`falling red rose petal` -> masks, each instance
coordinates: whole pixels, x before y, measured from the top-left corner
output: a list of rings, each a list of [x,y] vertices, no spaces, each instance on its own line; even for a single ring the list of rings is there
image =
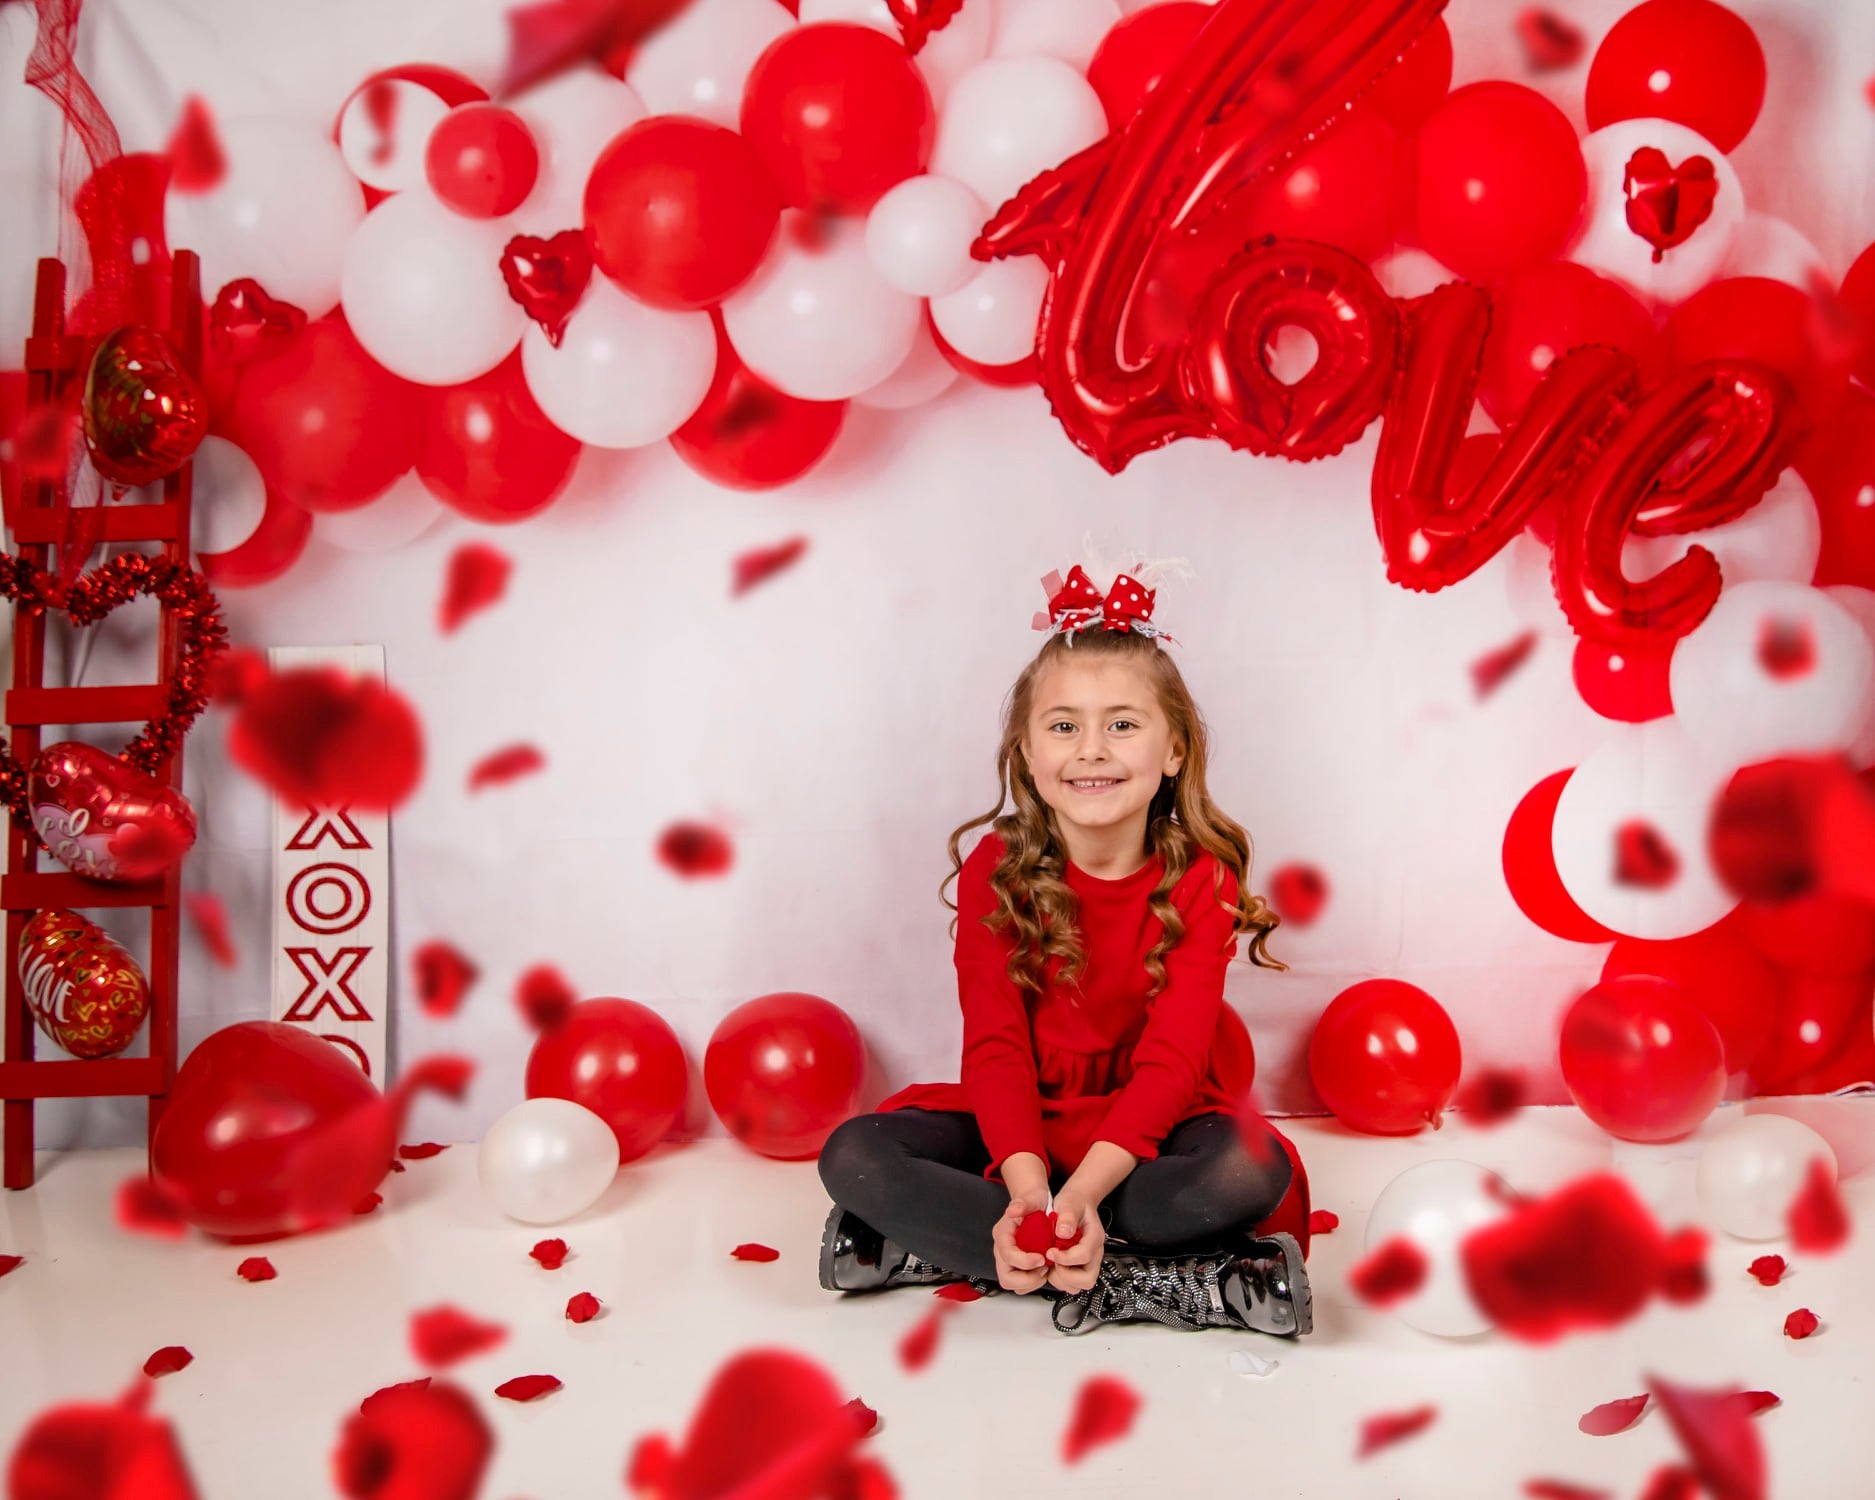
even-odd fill
[[[1332,1211],[1322,1209],[1310,1211],[1308,1223],[1310,1236],[1332,1233],[1340,1224],[1339,1216]]]
[[[432,1385],[434,1377],[424,1376],[380,1388],[364,1398],[360,1403],[359,1410],[361,1414],[368,1414],[383,1403],[392,1399],[400,1392],[428,1390]]]
[[[1643,819],[1631,819],[1620,824],[1616,830],[1614,879],[1617,884],[1641,889],[1660,890],[1672,885],[1679,871],[1680,859],[1673,847],[1657,827]]]
[[[732,1257],[742,1261],[769,1262],[779,1259],[779,1251],[766,1245],[754,1242],[747,1242],[736,1246],[731,1252]]]
[[[199,1495],[171,1425],[146,1413],[150,1386],[140,1381],[115,1403],[63,1402],[36,1413],[19,1437],[6,1466],[8,1500],[193,1500]]]
[[[273,676],[265,655],[249,647],[230,647],[215,657],[208,666],[205,676],[204,688],[211,702],[230,708],[238,707],[254,692],[263,687]]]
[[[450,1305],[444,1304],[412,1315],[409,1332],[412,1351],[418,1362],[432,1368],[441,1368],[497,1347],[507,1338],[507,1330],[502,1324],[480,1321]]]
[[[399,1157],[405,1160],[418,1160],[432,1158],[447,1149],[446,1145],[433,1142],[402,1144],[397,1147]]]
[[[357,1203],[352,1210],[354,1216],[365,1216],[375,1211],[382,1203],[382,1195],[373,1190]]]
[[[266,1257],[250,1257],[242,1261],[237,1268],[237,1273],[241,1278],[250,1282],[269,1281],[276,1278],[278,1272]]]
[[[528,744],[515,744],[494,752],[485,757],[472,768],[468,781],[468,790],[473,793],[485,786],[501,785],[542,769],[546,764],[544,755],[535,746]]]
[[[227,750],[233,763],[294,806],[349,806],[358,811],[389,811],[413,794],[421,778],[424,754],[421,723],[408,701],[383,683],[366,676],[352,676],[335,666],[296,668],[274,674],[246,693],[228,729]]]
[[[407,1169],[405,1163],[393,1157],[388,1163],[388,1171],[396,1173],[404,1173]]]
[[[1650,1477],[1647,1487],[1640,1496],[1640,1500],[1700,1500],[1701,1493],[1698,1478],[1693,1470],[1678,1464],[1666,1464],[1656,1469]]]
[[[1779,1284],[1787,1269],[1787,1263],[1781,1255],[1770,1254],[1754,1259],[1747,1268],[1749,1274],[1758,1280],[1762,1285],[1771,1286]]]
[[[796,562],[804,553],[808,545],[806,537],[796,536],[773,546],[748,550],[737,555],[733,562],[732,597],[737,596]]]
[[[901,1364],[907,1371],[917,1371],[929,1364],[937,1349],[944,1315],[955,1311],[957,1304],[945,1302],[934,1306],[900,1341],[897,1352]]]
[[[379,1389],[360,1403],[359,1412],[346,1420],[331,1459],[334,1484],[348,1500],[475,1500],[494,1445],[494,1434],[470,1394],[452,1383],[427,1377]]]
[[[545,1031],[563,1025],[578,997],[570,984],[558,970],[549,964],[539,964],[527,970],[517,982],[515,999],[525,1021],[534,1031]]]
[[[1683,1305],[1702,1299],[1710,1288],[1706,1260],[1710,1237],[1702,1230],[1688,1225],[1668,1237],[1662,1254],[1660,1293],[1667,1302]]]
[[[1613,1500],[1608,1492],[1550,1478],[1538,1478],[1525,1481],[1521,1492],[1531,1500]]]
[[[477,1068],[474,1060],[458,1054],[428,1054],[406,1069],[402,1085],[408,1093],[420,1088],[440,1093],[460,1103]]]
[[[1526,630],[1505,645],[1475,660],[1470,666],[1475,698],[1480,701],[1486,698],[1510,675],[1528,659],[1537,642],[1537,631]]]
[[[1835,1173],[1830,1163],[1820,1156],[1812,1159],[1804,1184],[1788,1211],[1788,1222],[1795,1248],[1806,1253],[1821,1254],[1835,1251],[1847,1242],[1850,1225],[1847,1210],[1838,1190]]]
[[[209,891],[193,891],[182,894],[182,905],[205,949],[215,963],[224,968],[238,967],[238,954],[230,938],[224,904],[218,895]]]
[[[1781,1404],[1781,1398],[1772,1392],[1761,1390],[1748,1390],[1734,1393],[1725,1398],[1747,1416],[1753,1416],[1762,1411]]]
[[[439,1019],[453,1016],[459,1008],[466,992],[479,976],[479,969],[458,950],[443,940],[431,940],[418,948],[412,960],[419,1000],[426,1013]]]
[[[1730,1500],[1764,1500],[1765,1462],[1762,1444],[1745,1408],[1735,1399],[1739,1392],[1690,1389],[1649,1374],[1645,1380],[1676,1435],[1698,1480],[1715,1495]]]
[[[1328,897],[1327,879],[1316,866],[1304,863],[1293,863],[1279,867],[1272,876],[1270,900],[1283,920],[1299,929],[1310,925],[1319,915]]]
[[[205,194],[222,181],[227,172],[227,162],[207,103],[200,96],[190,95],[185,99],[181,116],[166,148],[170,166],[169,190],[184,194]]]
[[[878,1425],[878,1413],[860,1398],[854,1397],[846,1404],[846,1408],[852,1415],[862,1437],[870,1435]]]
[[[1513,1069],[1484,1068],[1473,1076],[1459,1091],[1454,1101],[1454,1107],[1463,1112],[1468,1123],[1481,1128],[1497,1124],[1514,1115],[1525,1097],[1526,1085],[1522,1073]]]
[[[1367,1253],[1350,1271],[1349,1280],[1356,1294],[1372,1307],[1384,1308],[1418,1290],[1423,1284],[1430,1268],[1428,1260],[1420,1247],[1404,1236],[1394,1236]]]
[[[1578,1430],[1592,1436],[1606,1436],[1625,1431],[1640,1419],[1651,1398],[1646,1393],[1636,1396],[1617,1399],[1597,1405],[1578,1419]]]
[[[956,1282],[943,1285],[935,1289],[934,1295],[938,1298],[950,1302],[967,1303],[982,1299],[985,1294],[968,1282]]]
[[[667,827],[658,840],[657,857],[666,867],[686,878],[720,875],[730,869],[734,855],[733,846],[722,831],[709,825],[693,821],[680,821]]]
[[[1785,680],[1806,676],[1815,670],[1816,660],[1815,646],[1808,620],[1766,615],[1759,620],[1758,657],[1760,664],[1772,678]]]
[[[473,542],[460,545],[451,556],[446,577],[444,596],[439,605],[438,622],[442,634],[451,634],[473,615],[492,606],[503,597],[513,565],[507,555],[486,543]]]
[[[187,1234],[187,1223],[182,1215],[180,1202],[147,1173],[128,1178],[119,1185],[115,1200],[115,1214],[119,1226],[129,1231],[169,1239],[181,1239]]]
[[[577,1324],[582,1324],[590,1321],[598,1315],[601,1305],[599,1298],[588,1292],[581,1292],[570,1298],[565,1308],[565,1318]]]
[[[1071,1419],[1062,1439],[1062,1460],[1068,1464],[1078,1463],[1093,1448],[1116,1441],[1129,1432],[1143,1403],[1142,1398],[1130,1385],[1114,1376],[1097,1375],[1088,1378],[1079,1389]]]
[[[534,1245],[529,1253],[543,1268],[551,1270],[558,1269],[568,1257],[569,1249],[566,1242],[559,1238],[543,1239]]]
[[[185,1346],[166,1346],[153,1352],[143,1364],[144,1375],[158,1377],[179,1371],[191,1363],[194,1357]]]
[[[531,1401],[562,1388],[562,1381],[551,1375],[535,1374],[515,1377],[496,1387],[494,1393],[497,1397],[522,1402]]]
[[[1413,1436],[1431,1424],[1437,1416],[1437,1406],[1425,1405],[1402,1412],[1379,1414],[1362,1420],[1356,1457],[1362,1459],[1381,1449]]]
[[[629,1459],[626,1476],[626,1487],[636,1496],[662,1496],[667,1492],[676,1454],[670,1440],[662,1434],[651,1434],[636,1442]]]
[[[1795,1339],[1806,1339],[1816,1332],[1820,1325],[1820,1321],[1813,1312],[1806,1308],[1800,1308],[1789,1314],[1784,1323],[1784,1332],[1786,1336]]]
[[[7,1254],[9,1255],[0,1255],[0,1278],[15,1270],[25,1261],[23,1256]]]
[[[1554,71],[1572,67],[1579,61],[1586,46],[1585,34],[1579,28],[1547,9],[1532,6],[1520,12],[1515,21],[1516,32],[1532,72]]]

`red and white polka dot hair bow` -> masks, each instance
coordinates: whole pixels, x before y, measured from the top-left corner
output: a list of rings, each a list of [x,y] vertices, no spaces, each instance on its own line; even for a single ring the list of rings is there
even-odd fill
[[[1048,637],[1066,633],[1072,645],[1075,634],[1095,626],[1174,641],[1170,634],[1151,620],[1158,590],[1152,586],[1172,571],[1191,576],[1183,558],[1136,564],[1129,570],[1099,569],[1114,574],[1111,586],[1102,595],[1081,563],[1073,564],[1065,577],[1056,569],[1040,580],[1048,599],[1048,611],[1034,615],[1032,628],[1045,631]]]

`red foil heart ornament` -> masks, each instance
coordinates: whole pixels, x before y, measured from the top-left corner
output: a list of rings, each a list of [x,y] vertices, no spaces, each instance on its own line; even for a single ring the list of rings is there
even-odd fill
[[[147,327],[127,326],[108,335],[95,350],[87,375],[82,405],[85,442],[93,465],[107,480],[137,487],[165,477],[180,468],[196,450],[207,430],[207,405],[198,384],[183,368],[160,333]]]
[[[1658,147],[1642,147],[1631,156],[1625,168],[1626,218],[1630,229],[1653,246],[1652,260],[1659,264],[1666,250],[1685,242],[1710,216],[1718,189],[1713,162],[1705,156],[1691,156],[1674,166]]]
[[[541,327],[553,348],[560,346],[567,324],[590,282],[593,266],[592,252],[584,230],[570,229],[545,238],[518,234],[507,242],[499,265],[511,298]]]
[[[947,25],[961,9],[963,0],[887,0],[889,12],[899,27],[908,54],[915,55],[922,49],[931,34]]]
[[[36,913],[22,931],[16,960],[27,1004],[42,1033],[73,1057],[96,1060],[118,1054],[133,1040],[148,1011],[149,993],[146,978],[132,955],[94,923],[75,912],[51,908]]]
[[[29,792],[32,825],[48,851],[76,875],[107,882],[132,882],[156,878],[180,862],[196,838],[196,820],[192,807],[180,793],[112,755],[83,742],[63,741],[43,749],[33,762]]]
[[[278,352],[291,342],[306,326],[306,313],[294,304],[271,297],[257,280],[242,277],[223,286],[213,302],[209,318],[210,343],[218,358],[229,364],[240,364]]]

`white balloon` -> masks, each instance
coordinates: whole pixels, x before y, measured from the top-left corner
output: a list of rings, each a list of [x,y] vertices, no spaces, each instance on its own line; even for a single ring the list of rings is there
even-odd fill
[[[333,141],[314,127],[286,118],[234,119],[216,121],[226,165],[224,177],[205,193],[183,193],[171,187],[165,198],[165,234],[170,250],[189,249],[200,255],[203,296],[209,300],[231,280],[254,277],[271,296],[292,303],[316,319],[338,304],[348,247],[366,212],[362,190]]]
[[[619,1167],[618,1140],[604,1120],[588,1108],[563,1098],[529,1098],[506,1112],[492,1124],[478,1147],[477,1172],[483,1191],[506,1216],[531,1224],[551,1224],[570,1218],[596,1203],[613,1180]]]
[[[934,104],[941,110],[957,80],[986,56],[994,30],[1000,0],[970,0],[944,26],[929,34],[914,61],[927,82]],[[827,22],[845,22],[869,26],[898,39],[903,34],[884,0],[800,0],[799,19],[803,25]]]
[[[986,365],[998,366],[1019,362],[1034,351],[1039,315],[1050,277],[1047,267],[1036,257],[1020,256],[987,263],[961,290],[931,300],[931,315],[940,335],[962,356]]]
[[[634,55],[625,76],[651,114],[679,113],[698,116],[732,128],[738,127],[745,80],[759,57],[773,41],[793,29],[793,19],[776,0],[694,0],[644,42]]]
[[[1814,576],[1821,549],[1821,520],[1812,495],[1794,468],[1786,468],[1768,492],[1746,514],[1731,522],[1696,532],[1659,537],[1631,534],[1623,544],[1622,570],[1629,578],[1640,580],[1658,575],[1696,544],[1715,554],[1725,588],[1747,581],[1771,579],[1806,583]]]
[[[1400,246],[1386,252],[1373,263],[1374,274],[1390,297],[1404,300],[1425,295],[1441,285],[1461,279],[1456,272],[1447,267],[1422,248],[1407,246]]]
[[[1123,16],[1115,0],[1001,0],[991,51],[996,56],[1054,56],[1084,73],[1102,41]]]
[[[1837,584],[1824,587],[1823,591],[1856,619],[1875,645],[1875,591],[1855,585]],[[1851,765],[1858,770],[1875,764],[1875,708],[1871,708],[1870,717],[1846,752]]]
[[[259,526],[266,509],[266,487],[260,471],[246,452],[229,440],[212,434],[203,438],[192,459],[191,548],[199,555],[226,552],[248,541]]]
[[[1647,304],[1659,308],[1678,304],[1718,277],[1744,220],[1746,206],[1739,177],[1726,156],[1691,128],[1668,120],[1643,118],[1620,121],[1588,134],[1581,143],[1589,182],[1579,234],[1564,256],[1624,284]],[[1699,155],[1713,163],[1717,188],[1709,217],[1683,242],[1666,250],[1655,264],[1653,246],[1627,223],[1626,167],[1636,150],[1650,146],[1661,150],[1674,166]]]
[[[386,200],[373,210],[353,236],[344,264],[343,301],[346,319],[359,342],[383,367],[408,380],[431,386],[455,385],[489,372],[513,351],[529,321],[520,306],[508,295],[500,270],[501,252],[512,231],[503,219],[474,219],[453,212],[425,191],[409,190]]]
[[[918,299],[890,285],[874,267],[866,251],[864,222],[849,218],[824,220],[816,225],[798,210],[785,213],[773,248],[752,279],[723,302],[721,312],[731,344],[748,367],[782,391],[805,399],[826,401],[850,398],[878,384],[900,366],[911,348],[923,313]]]
[[[1506,596],[1513,610],[1525,624],[1551,635],[1573,639],[1576,634],[1556,599],[1552,577],[1552,549],[1527,528],[1520,530],[1505,551],[1504,583]]]
[[[1558,874],[1568,894],[1587,915],[1618,934],[1663,941],[1701,931],[1727,914],[1738,902],[1720,883],[1707,855],[1707,828],[1714,804],[1737,762],[1715,758],[1699,746],[1676,717],[1636,725],[1610,724],[1607,739],[1574,770],[1562,790],[1552,824],[1552,848]],[[1622,880],[1618,860],[1622,830],[1638,825],[1647,829],[1672,854],[1676,869],[1660,884]]]
[[[1783,281],[1813,295],[1819,282],[1835,284],[1819,251],[1810,240],[1785,219],[1755,210],[1748,210],[1719,275],[1726,277],[1752,276]]]
[[[60,190],[56,179],[33,171],[0,171],[0,203],[6,204],[6,228],[0,235],[0,352],[0,367],[17,368],[21,362],[21,346],[32,331],[38,259],[59,254]]]
[[[1694,1181],[1703,1215],[1731,1236],[1752,1240],[1776,1239],[1789,1233],[1788,1210],[1800,1193],[1815,1159],[1825,1160],[1832,1181],[1836,1179],[1838,1162],[1826,1138],[1806,1124],[1779,1114],[1749,1114],[1711,1138],[1701,1150]]]
[[[943,355],[932,338],[924,321],[920,318],[911,350],[895,371],[882,382],[853,398],[857,404],[884,410],[903,410],[928,402],[948,389],[959,377],[959,372]]]
[[[994,57],[977,64],[957,82],[941,114],[930,171],[962,181],[994,211],[1037,175],[1106,136],[1107,122],[1101,100],[1082,75],[1058,59],[1046,57]]]
[[[367,555],[386,553],[410,544],[453,513],[430,493],[415,472],[407,472],[379,497],[358,508],[315,515],[314,533],[319,539],[348,552]]]
[[[914,296],[935,297],[959,290],[983,267],[971,257],[971,246],[989,216],[983,202],[963,184],[947,178],[927,174],[908,178],[885,193],[872,207],[866,221],[866,247],[874,267],[893,286]]]
[[[1669,684],[1675,716],[1707,753],[1735,767],[1776,757],[1827,754],[1848,748],[1860,734],[1875,703],[1875,647],[1856,619],[1823,591],[1802,583],[1769,580],[1741,583],[1724,590],[1708,616],[1676,646],[1669,666]],[[1790,645],[1792,657],[1775,649],[1781,642]]]
[[[541,153],[540,175],[532,192],[511,217],[516,231],[543,236],[582,226],[584,190],[594,162],[613,138],[647,116],[647,107],[634,89],[595,66],[574,69],[507,101],[533,134]]]
[[[561,430],[595,447],[630,448],[664,440],[694,413],[709,390],[716,363],[716,336],[708,313],[658,309],[639,303],[602,277],[595,277],[568,323],[560,347],[554,348],[540,328],[530,325],[522,341],[523,370],[529,389],[547,417]]]
[[[1506,1202],[1493,1195],[1493,1189],[1508,1193],[1508,1186],[1498,1174],[1469,1161],[1442,1159],[1418,1163],[1396,1176],[1377,1197],[1367,1219],[1365,1249],[1370,1252],[1397,1236],[1413,1244],[1429,1262],[1426,1278],[1415,1292],[1387,1307],[1411,1326],[1442,1337],[1459,1337],[1485,1332],[1495,1326],[1469,1294],[1459,1252],[1460,1243],[1469,1233],[1506,1215]]]
[[[382,79],[356,89],[340,111],[337,132],[339,150],[348,168],[361,182],[381,191],[396,192],[426,184],[426,154],[429,135],[451,107],[439,95],[419,83],[404,79]]]

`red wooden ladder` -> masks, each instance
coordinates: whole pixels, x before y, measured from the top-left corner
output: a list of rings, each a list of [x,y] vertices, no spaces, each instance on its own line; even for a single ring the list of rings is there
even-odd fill
[[[5,910],[4,1060],[0,1060],[0,1100],[4,1100],[4,1186],[25,1189],[34,1182],[34,1102],[40,1098],[148,1097],[148,1135],[153,1138],[176,1070],[180,870],[144,883],[104,883],[65,872],[47,855],[51,871],[39,871],[40,845],[32,831],[9,819],[5,873],[0,876],[0,909]],[[51,908],[147,907],[150,911],[148,1056],[90,1060],[35,1059],[35,1024],[16,960],[22,930],[35,911]],[[67,688],[44,686],[45,615],[14,608],[13,682],[5,698],[5,731],[12,753],[28,768],[41,748],[41,727],[140,722],[161,715],[181,656],[181,630],[172,610],[161,605],[156,684]],[[33,334],[26,343],[27,412],[67,399],[70,382],[84,380],[82,340],[65,332],[65,267],[50,258],[39,261]],[[192,464],[165,479],[161,503],[102,506],[100,541],[121,543],[158,542],[162,558],[190,566]],[[23,481],[5,518],[21,558],[53,569],[64,528],[62,481]],[[202,329],[198,257],[180,250],[173,257],[169,341],[187,371],[201,377]],[[156,778],[180,791],[183,767],[180,747]]]

